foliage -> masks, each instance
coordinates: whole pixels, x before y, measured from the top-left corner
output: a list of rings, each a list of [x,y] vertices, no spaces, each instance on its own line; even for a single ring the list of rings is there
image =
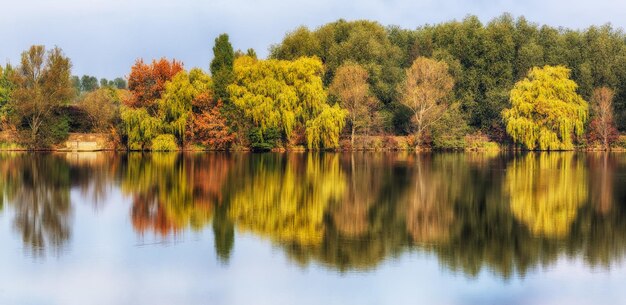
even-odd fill
[[[234,63],[235,57],[233,48],[229,41],[229,36],[226,34],[220,34],[215,40],[215,44],[213,48],[214,57],[210,65],[210,71],[213,78],[213,88],[215,100],[229,101],[229,97],[228,86],[234,81]]]
[[[94,131],[99,132],[105,132],[111,128],[119,116],[120,99],[118,95],[118,92],[111,88],[101,88],[86,95],[78,102],[78,106],[84,110],[88,115],[91,121]]]
[[[416,129],[416,137],[418,147],[422,144],[425,136],[435,122],[441,119],[449,105],[447,100],[454,85],[454,81],[448,72],[448,65],[444,62],[434,60],[423,57],[418,57],[413,63],[410,68],[406,70],[406,78],[401,88],[402,96],[402,103],[410,109],[414,115],[413,119]]]
[[[60,130],[63,130],[64,118],[55,115],[54,110],[67,103],[74,93],[70,78],[70,72],[71,64],[69,58],[65,57],[61,49],[55,48],[46,52],[44,46],[32,46],[29,50],[22,53],[21,63],[14,76],[15,88],[11,97],[10,106],[14,113],[14,122],[19,129],[25,130],[27,134],[24,140],[30,148],[45,146],[59,140]]]
[[[148,149],[151,142],[162,130],[161,121],[157,118],[151,116],[148,112],[146,108],[138,108],[136,109],[125,106],[121,106],[121,118],[124,123],[125,133],[127,136],[127,145],[129,150],[141,150]]]
[[[275,60],[256,60],[250,57],[240,57],[235,62],[235,83],[228,88],[233,103],[242,110],[246,117],[257,127],[262,138],[267,131],[274,128],[281,130],[283,140],[291,138],[292,132],[299,126],[313,126],[315,131],[326,132],[338,132],[332,136],[337,138],[341,129],[321,125],[331,121],[329,115],[342,113],[337,111],[332,114],[326,101],[327,95],[322,85],[321,74],[323,70],[322,62],[315,58],[301,58],[293,61]],[[327,117],[318,119],[316,123],[310,125],[309,121],[315,119],[324,112]],[[324,136],[311,134],[310,139],[328,137]],[[343,121],[345,116],[337,120]],[[317,145],[314,140],[311,144]]]
[[[280,142],[281,138],[281,131],[277,128],[268,128],[263,133],[260,128],[255,127],[248,129],[248,134],[247,136],[250,143],[250,148],[256,151],[268,151],[273,148],[277,147]]]
[[[183,70],[183,66],[181,62],[175,60],[169,61],[162,57],[160,60],[153,60],[150,65],[144,63],[142,59],[137,60],[135,64],[131,69],[128,79],[128,88],[133,95],[127,100],[123,101],[125,105],[136,108],[143,107],[148,108],[150,113],[154,114],[156,110],[156,101],[160,99],[165,87],[166,82],[170,80],[179,72]]]
[[[152,151],[174,151],[178,150],[178,147],[175,136],[170,134],[161,134],[157,136],[152,140],[150,147]]]
[[[613,105],[614,91],[606,87],[594,89],[594,91],[591,99],[592,119],[589,125],[587,138],[592,143],[597,142],[601,143],[603,149],[608,150],[617,139],[619,135],[615,127],[613,111]]]
[[[204,145],[211,149],[218,150],[223,150],[228,149],[235,139],[235,134],[232,133],[226,122],[226,119],[221,114],[220,110],[223,106],[219,100],[215,106],[208,110],[204,110],[198,114],[194,114],[193,125],[194,141]]]
[[[332,106],[324,105],[322,110],[318,116],[306,123],[306,134],[308,147],[316,149],[321,148],[337,148],[339,145],[339,136],[345,124],[345,119],[348,114],[346,110],[340,108],[338,104]]]
[[[385,28],[377,22],[363,20],[349,22],[342,19],[332,23],[328,23],[312,32],[302,26],[295,31],[287,34],[281,44],[273,46],[271,50],[271,58],[293,60],[305,56],[315,56],[321,59],[326,68],[324,75],[324,83],[330,85],[338,68],[345,63],[350,62],[359,64],[368,70],[369,81],[373,94],[381,101],[387,105],[395,101],[396,97],[396,88],[402,78],[402,53],[400,48],[392,43]]]
[[[13,80],[15,71],[11,65],[7,64],[4,68],[0,65],[0,129],[2,129],[2,124],[7,121],[11,110],[9,106],[10,96],[15,87]]]
[[[186,137],[188,125],[192,116],[192,107],[195,101],[207,92],[210,92],[211,85],[211,81],[210,77],[197,68],[188,73],[183,71],[174,76],[172,80],[166,83],[165,90],[161,99],[158,100],[158,116],[163,125],[165,131],[172,134],[176,137],[178,143],[184,145]]]
[[[466,148],[465,136],[469,133],[470,129],[460,109],[460,103],[454,103],[445,111],[440,120],[439,120],[432,125],[432,146],[437,149],[462,149]]]
[[[376,110],[378,102],[375,97],[371,96],[370,91],[369,84],[367,83],[368,75],[367,71],[358,64],[346,63],[337,69],[336,74],[329,88],[329,93],[333,95],[339,100],[342,107],[347,110],[351,129],[351,145],[354,146],[354,138],[356,130],[361,131],[370,127],[375,122]]]
[[[99,83],[97,78],[93,76],[85,75],[83,75],[80,79],[80,91],[83,92],[91,92],[96,90],[99,89]]]
[[[588,115],[588,104],[576,92],[577,84],[569,78],[570,70],[561,66],[546,66],[542,68],[533,68],[525,79],[517,83],[510,94],[511,108],[503,111],[503,116],[506,123],[506,130],[516,143],[520,143],[527,149],[532,150],[536,149],[545,150],[564,150],[573,148],[572,140],[573,136],[581,136],[584,130],[584,125]]]
[[[55,115],[61,118],[67,122],[68,132],[88,133],[94,130],[93,122],[90,117],[87,111],[80,107],[75,105],[66,105],[55,109]],[[59,139],[63,141],[63,138]]]

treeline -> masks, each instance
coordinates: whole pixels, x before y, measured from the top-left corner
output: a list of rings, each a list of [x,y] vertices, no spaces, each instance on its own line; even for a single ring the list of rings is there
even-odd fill
[[[0,73],[0,112],[3,130],[13,132],[24,146],[44,147],[60,140],[71,130],[108,132],[120,146],[133,150],[216,149],[365,149],[374,147],[462,149],[472,147],[512,146],[527,149],[558,150],[579,147],[598,147],[609,150],[618,140],[618,131],[626,130],[626,34],[608,25],[579,30],[542,26],[505,14],[483,25],[474,15],[459,21],[424,26],[410,30],[369,21],[336,21],[313,30],[301,27],[287,34],[283,41],[270,47],[270,59],[258,59],[254,50],[234,51],[226,33],[216,38],[209,73],[199,69],[185,70],[181,62],[162,58],[151,62],[137,61],[126,79],[100,80],[92,76],[70,77],[70,62],[57,47],[45,54],[43,47],[37,46],[24,53],[19,68],[5,67]],[[396,136],[407,136],[401,146]],[[374,145],[371,138],[383,140]]]

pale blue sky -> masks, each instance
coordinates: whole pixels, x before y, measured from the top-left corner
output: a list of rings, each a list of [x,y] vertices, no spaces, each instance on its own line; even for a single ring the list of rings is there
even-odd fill
[[[90,0],[0,0],[0,62],[17,63],[21,52],[33,44],[58,45],[72,59],[74,75],[86,74],[110,78],[127,74],[136,58],[150,59],[164,56],[182,60],[187,68],[196,66],[206,69],[212,56],[213,39],[220,33],[227,32],[236,49],[254,48],[261,57],[267,56],[269,45],[279,42],[285,33],[302,24],[312,28],[342,18],[350,20],[369,19],[378,21],[385,25],[395,24],[407,28],[413,28],[426,23],[436,23],[461,18],[472,13],[486,21],[505,12],[518,16],[522,15],[537,23],[578,28],[609,23],[622,28],[626,26],[626,1],[614,0],[582,1],[527,0],[523,1],[505,0],[367,0],[355,1],[324,0],[306,1],[268,0]]]

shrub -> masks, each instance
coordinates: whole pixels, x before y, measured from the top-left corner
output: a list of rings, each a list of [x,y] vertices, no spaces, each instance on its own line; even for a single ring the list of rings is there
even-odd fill
[[[171,134],[160,134],[152,140],[151,146],[151,150],[156,151],[174,151],[178,150],[178,146],[177,146],[175,137]]]
[[[250,142],[250,146],[252,150],[259,151],[268,151],[276,147],[281,137],[281,131],[277,128],[267,128],[263,134],[260,128],[251,128],[248,133],[248,138]]]

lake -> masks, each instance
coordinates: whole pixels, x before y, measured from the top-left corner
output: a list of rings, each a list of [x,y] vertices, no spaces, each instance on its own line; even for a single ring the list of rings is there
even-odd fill
[[[151,154],[102,152],[55,154],[4,153],[0,155],[0,304],[433,304],[626,304],[626,153],[317,153],[259,154],[245,153]]]

